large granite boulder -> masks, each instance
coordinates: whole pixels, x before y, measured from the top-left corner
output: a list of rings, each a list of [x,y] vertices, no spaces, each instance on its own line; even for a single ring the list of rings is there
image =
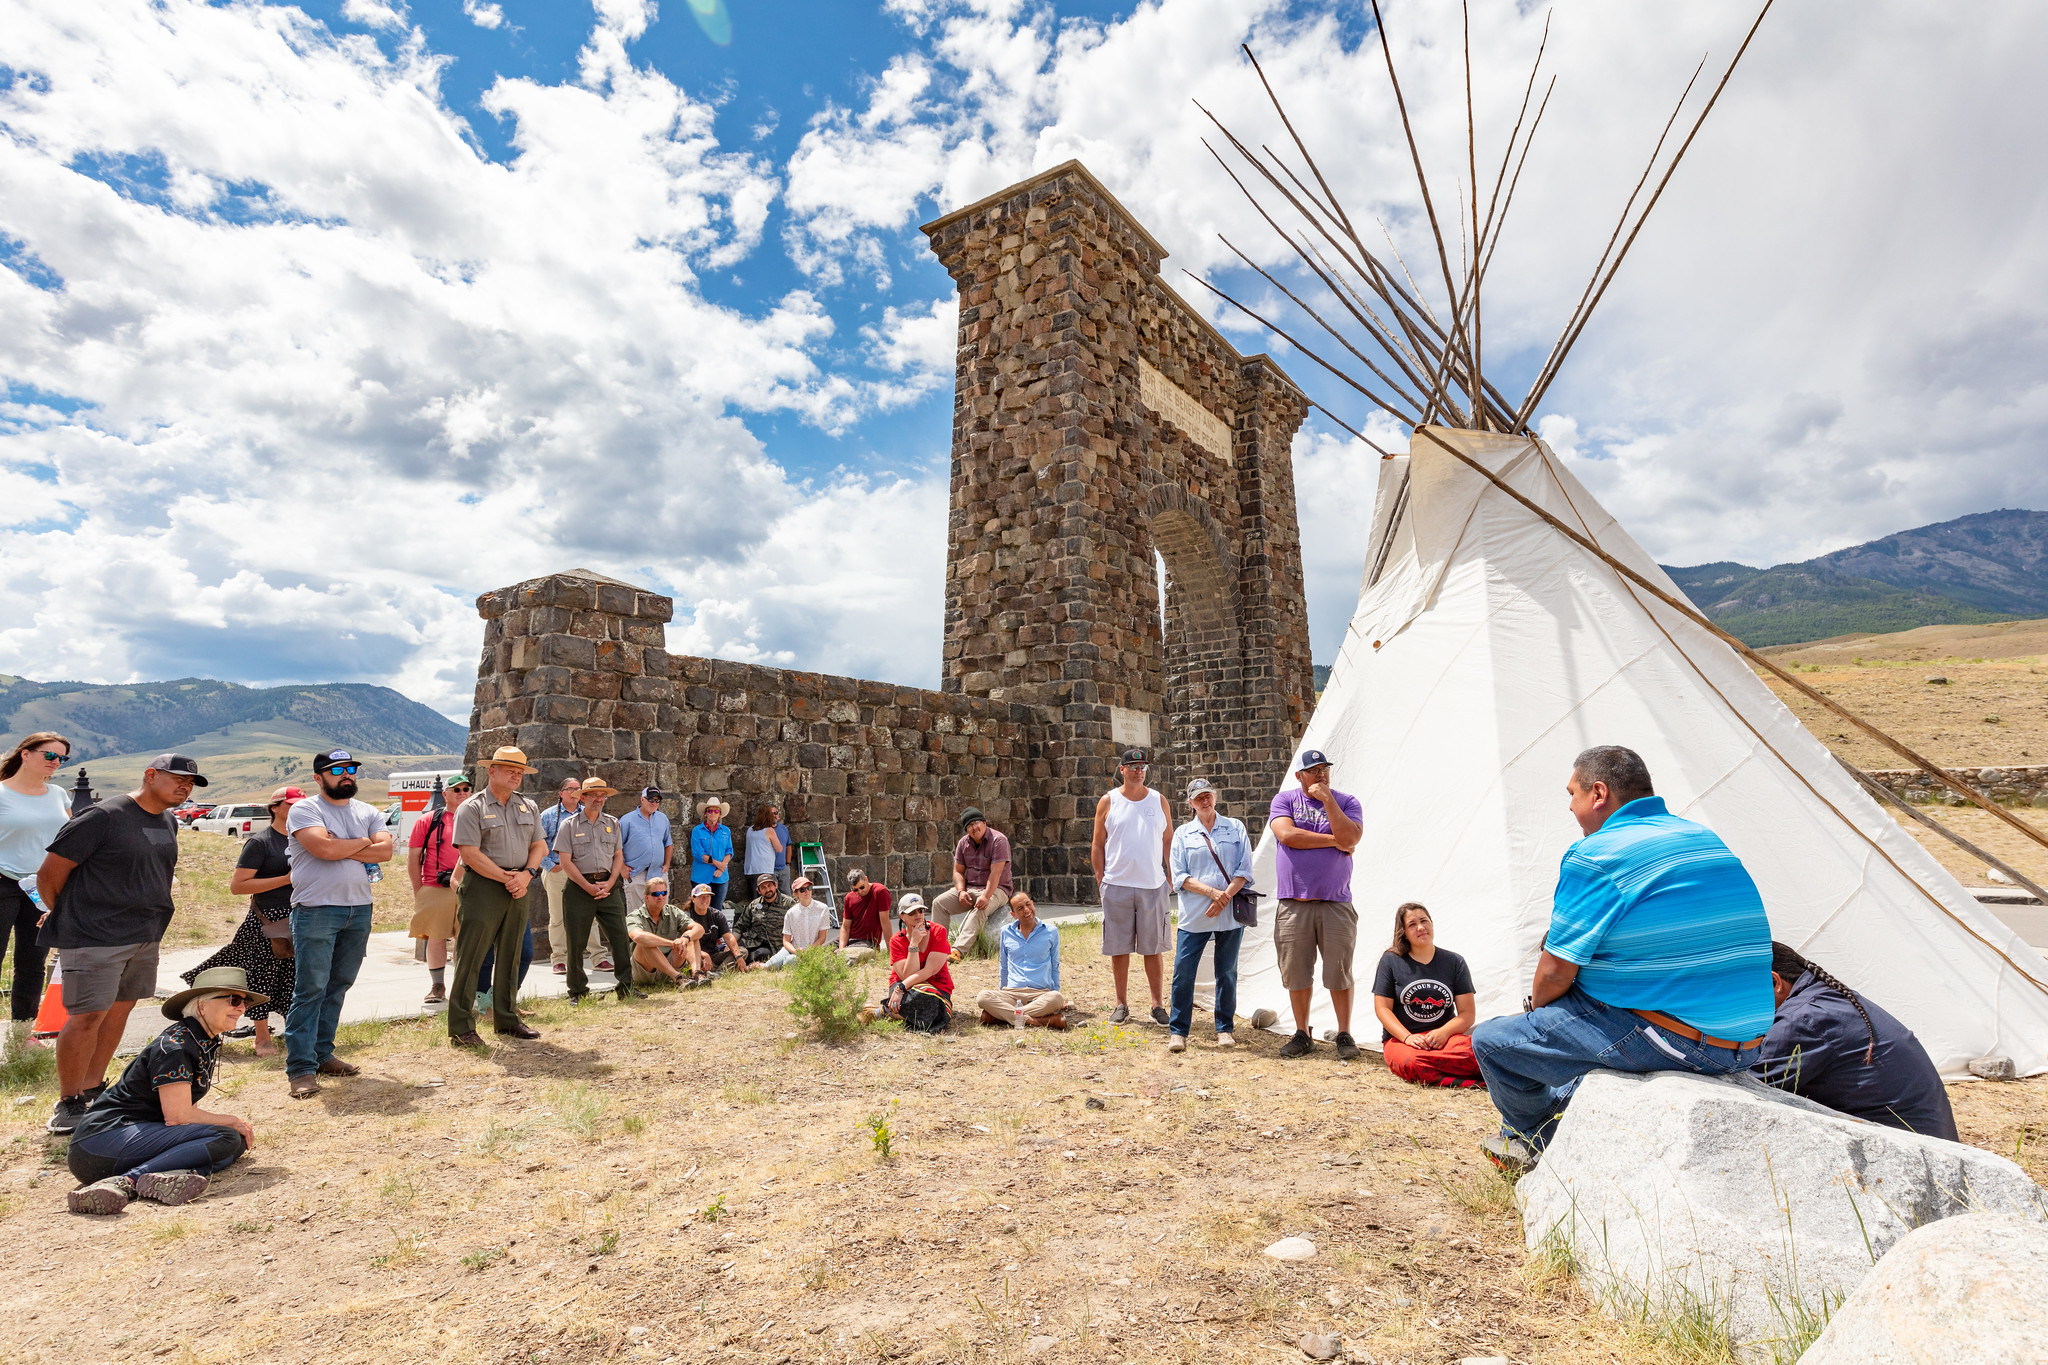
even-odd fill
[[[1517,1185],[1528,1245],[1534,1250],[1550,1239],[1568,1246],[1581,1281],[1620,1317],[1722,1321],[1747,1355],[1767,1354],[1772,1344],[1806,1339],[1896,1243],[1918,1227],[1975,1209],[2048,1223],[2048,1195],[2009,1160],[1985,1151],[1859,1121],[1746,1078],[1708,1078],[1679,1073],[1638,1075],[1596,1070],[1580,1084],[1539,1166]]]
[[[1969,1213],[1924,1226],[1903,1237],[1833,1314],[1827,1328],[1799,1360],[1801,1365],[2000,1365],[2048,1359],[2048,1228],[2037,1222],[1986,1213]]]

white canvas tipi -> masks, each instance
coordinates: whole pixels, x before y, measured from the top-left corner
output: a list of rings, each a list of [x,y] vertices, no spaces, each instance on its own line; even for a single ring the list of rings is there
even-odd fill
[[[1720,639],[1633,585],[1445,451],[1436,439],[1456,446],[1518,492],[1675,597],[1684,596],[1538,439],[1433,427],[1416,433],[1408,456],[1383,460],[1363,593],[1303,743],[1331,756],[1334,786],[1361,801],[1364,833],[1354,857],[1353,897],[1360,914],[1353,1030],[1362,1045],[1378,1046],[1369,988],[1398,903],[1415,899],[1431,908],[1439,943],[1470,960],[1481,1018],[1518,1010],[1543,939],[1561,855],[1579,836],[1563,794],[1573,756],[1594,744],[1623,744],[1641,753],[1672,812],[1715,829],[1759,884],[1774,934],[1900,1018],[1916,1033],[1945,1077],[1960,1077],[1972,1059],[2007,1054],[2025,1075],[2048,1069],[2048,962],[1978,904],[1896,824]],[[1269,1006],[1290,1026],[1271,944],[1273,901],[1243,946],[1238,1014]],[[1270,831],[1256,853],[1257,885],[1270,894],[1275,885]],[[1319,982],[1313,1023],[1318,1032],[1334,1023]]]

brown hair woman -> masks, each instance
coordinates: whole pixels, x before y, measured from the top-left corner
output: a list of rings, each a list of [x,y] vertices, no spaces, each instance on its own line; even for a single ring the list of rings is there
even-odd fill
[[[1468,1088],[1483,1086],[1468,1035],[1476,1016],[1475,991],[1467,964],[1461,955],[1435,946],[1433,919],[1425,906],[1410,901],[1396,908],[1391,946],[1380,959],[1373,988],[1374,1011],[1383,1028],[1383,1055],[1392,1074],[1420,1084]]]
[[[56,732],[35,732],[18,741],[0,764],[0,959],[4,959],[8,937],[13,937],[15,950],[11,1016],[16,1022],[34,1019],[43,988],[47,950],[35,946],[43,912],[28,895],[24,880],[32,884],[48,845],[70,817],[69,798],[53,779],[72,754],[69,741]]]

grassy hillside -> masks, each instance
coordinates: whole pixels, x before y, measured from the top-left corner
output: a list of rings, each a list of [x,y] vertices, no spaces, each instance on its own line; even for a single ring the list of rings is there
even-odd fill
[[[303,685],[258,689],[207,679],[116,685],[33,681],[0,674],[0,732],[10,737],[37,730],[59,731],[73,741],[75,757],[86,761],[136,753],[148,758],[169,748],[198,754],[205,736],[227,739],[258,733],[276,735],[309,757],[317,746],[336,745],[375,754],[460,753],[466,738],[464,729],[427,707],[387,687],[356,684]]]
[[[1928,625],[2010,622],[2013,617],[1927,590],[1902,588],[1876,579],[1857,577],[1812,561],[1761,570],[1729,562],[1665,569],[1708,618],[1756,649],[1852,634],[1896,633]]]
[[[242,723],[192,738],[177,749],[196,758],[210,785],[194,795],[207,800],[255,799],[288,782],[310,789],[312,753],[336,743],[323,732],[289,721]],[[351,752],[362,761],[364,771],[358,778],[362,799],[380,803],[386,798],[386,779],[392,771],[453,768],[460,764],[460,743],[451,752],[377,752],[351,747]],[[143,768],[162,751],[154,748],[122,754],[103,755],[84,763],[91,785],[103,797],[137,786]],[[67,785],[75,780],[78,764],[66,768],[59,780]]]

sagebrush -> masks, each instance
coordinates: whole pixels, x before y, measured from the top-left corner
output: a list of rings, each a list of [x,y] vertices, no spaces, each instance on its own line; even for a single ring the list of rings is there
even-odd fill
[[[865,1001],[865,981],[843,957],[828,947],[820,946],[802,952],[780,972],[780,984],[789,997],[787,1012],[822,1041],[842,1041],[859,1034],[865,1026],[858,1015]]]

